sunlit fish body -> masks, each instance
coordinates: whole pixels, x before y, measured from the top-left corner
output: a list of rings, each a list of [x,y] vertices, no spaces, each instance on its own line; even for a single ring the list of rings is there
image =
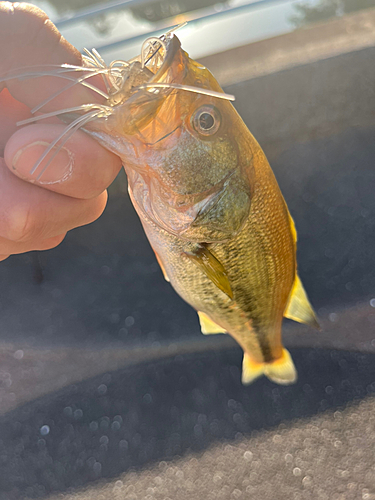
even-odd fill
[[[239,343],[244,352],[242,382],[249,383],[263,374],[273,381],[282,384],[291,384],[298,378],[291,356],[282,344],[281,331],[283,316],[317,327],[316,319],[297,273],[296,256],[296,233],[294,224],[273,173],[262,150],[230,102],[224,98],[223,91],[209,71],[193,60],[181,48],[178,38],[170,33],[159,43],[154,39],[140,57],[125,68],[126,77],[115,79],[107,102],[108,108],[98,106],[89,110],[94,118],[84,121],[84,115],[76,114],[74,108],[64,114],[65,120],[81,120],[85,131],[121,157],[128,176],[130,196],[165,277],[183,299],[198,311],[202,332],[206,334],[227,332]],[[199,94],[192,89],[207,90]]]

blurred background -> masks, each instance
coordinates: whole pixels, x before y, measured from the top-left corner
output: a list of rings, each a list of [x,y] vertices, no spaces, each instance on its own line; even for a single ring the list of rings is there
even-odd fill
[[[108,209],[95,224],[72,231],[56,250],[11,257],[0,264],[0,500],[31,498],[158,500],[211,499],[375,499],[375,195],[375,0],[269,0],[216,2],[208,0],[94,2],[90,0],[32,1],[47,12],[64,36],[79,49],[96,47],[107,61],[130,58],[139,53],[143,40],[181,22],[190,21],[178,34],[184,49],[210,69],[227,92],[236,95],[235,106],[261,145],[272,166],[297,227],[299,272],[324,329],[320,333],[285,320],[284,339],[293,356],[299,373],[299,383],[290,387],[277,386],[264,378],[245,388],[240,384],[241,350],[225,335],[202,337],[196,313],[165,282],[127,195],[126,177],[122,171],[111,187]]]

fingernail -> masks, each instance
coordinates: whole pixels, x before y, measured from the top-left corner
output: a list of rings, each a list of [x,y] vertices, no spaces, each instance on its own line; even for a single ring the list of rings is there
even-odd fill
[[[54,184],[66,181],[72,175],[74,160],[74,154],[62,146],[59,151],[48,166],[44,172],[43,170],[58,147],[54,147],[43,160],[33,173],[33,168],[37,163],[50,143],[42,141],[38,141],[28,145],[21,149],[13,156],[12,167],[15,173],[20,177],[28,181],[42,185],[47,184]]]

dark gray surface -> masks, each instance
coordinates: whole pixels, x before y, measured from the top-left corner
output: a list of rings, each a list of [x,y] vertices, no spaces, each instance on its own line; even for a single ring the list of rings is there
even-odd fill
[[[135,471],[160,461],[173,461],[190,453],[197,454],[218,443],[234,443],[250,437],[254,431],[263,431],[291,421],[334,410],[340,410],[349,402],[375,394],[375,370],[374,355],[336,351],[299,349],[292,352],[299,374],[299,381],[295,386],[279,387],[262,378],[248,388],[240,384],[241,351],[236,349],[218,354],[186,356],[178,355],[171,359],[105,374],[78,385],[72,386],[15,410],[0,420],[1,453],[0,458],[0,475],[1,499],[42,498],[53,492],[79,488],[100,478],[112,479],[129,470]],[[269,450],[269,460],[273,453]]]

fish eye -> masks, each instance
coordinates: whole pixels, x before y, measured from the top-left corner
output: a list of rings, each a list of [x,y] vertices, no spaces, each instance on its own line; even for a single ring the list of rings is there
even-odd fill
[[[192,123],[195,129],[199,134],[207,136],[212,135],[217,132],[220,126],[221,120],[220,114],[218,110],[213,106],[203,106],[194,113],[192,120]]]

